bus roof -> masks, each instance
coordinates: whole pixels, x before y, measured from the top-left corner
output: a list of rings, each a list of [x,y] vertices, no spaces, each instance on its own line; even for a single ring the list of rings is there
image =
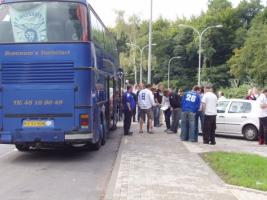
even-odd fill
[[[43,2],[50,1],[54,1],[61,2],[59,1],[65,2],[69,2],[67,1],[72,2],[78,2],[86,4],[87,2],[87,0],[0,0],[0,4],[3,3],[7,3],[22,2],[28,2],[41,1],[45,1]]]

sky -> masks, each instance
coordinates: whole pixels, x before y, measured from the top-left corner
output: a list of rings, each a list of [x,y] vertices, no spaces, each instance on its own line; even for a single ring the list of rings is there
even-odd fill
[[[114,26],[115,22],[116,15],[115,14],[115,10],[124,10],[127,18],[133,14],[137,14],[142,19],[149,19],[150,15],[150,0],[88,0],[89,2],[98,14],[104,23],[108,26]],[[208,0],[153,0],[153,18],[154,20],[161,16],[164,18],[174,20],[179,16],[180,17],[184,16],[188,18],[194,15],[199,15],[203,11],[207,11],[207,4]],[[231,0],[231,1],[235,7],[242,0]]]

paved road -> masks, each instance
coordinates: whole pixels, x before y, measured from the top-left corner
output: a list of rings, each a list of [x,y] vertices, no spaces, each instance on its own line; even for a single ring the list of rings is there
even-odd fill
[[[121,130],[119,129],[115,132],[113,132],[105,146],[98,152],[72,151],[67,152],[61,151],[39,151],[23,153],[15,150],[14,146],[0,145],[0,193],[1,199],[10,200],[80,200],[97,200],[102,199],[117,153],[121,137]]]

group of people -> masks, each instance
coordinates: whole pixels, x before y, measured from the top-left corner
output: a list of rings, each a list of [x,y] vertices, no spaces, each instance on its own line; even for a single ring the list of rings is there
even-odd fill
[[[203,139],[203,143],[212,145],[216,144],[215,138],[216,120],[217,111],[216,107],[217,103],[217,97],[213,92],[212,88],[209,84],[205,87],[196,86],[190,91],[184,93],[180,88],[178,91],[172,89],[164,90],[163,84],[158,84],[157,86],[149,84],[145,85],[141,84],[138,86],[134,87],[130,85],[127,86],[127,90],[123,96],[124,118],[124,135],[131,135],[130,129],[132,120],[135,121],[136,115],[137,114],[138,121],[140,122],[139,133],[144,133],[144,124],[147,120],[147,132],[153,135],[153,127],[159,127],[163,125],[161,120],[164,115],[166,126],[165,132],[170,133],[177,133],[180,120],[181,122],[181,140],[184,141],[198,142],[199,126],[198,122],[200,121],[202,125]]]
[[[144,133],[144,124],[147,120],[147,124],[146,128],[148,133],[153,134],[153,128],[163,126],[162,119],[165,118],[166,129],[165,133],[177,133],[180,124],[181,132],[180,136],[182,141],[198,142],[199,128],[199,121],[201,124],[204,144],[216,145],[215,137],[217,108],[217,101],[226,99],[224,96],[223,92],[219,91],[217,97],[214,93],[211,85],[207,85],[204,87],[194,86],[192,90],[184,93],[181,89],[177,91],[171,88],[166,91],[161,83],[157,85],[158,86],[149,84],[145,85],[141,84],[134,87],[130,85],[127,86],[127,91],[123,94],[124,116],[124,135],[131,135],[130,129],[132,120],[140,122],[139,133]],[[261,110],[259,114],[259,144],[267,144],[267,88],[260,95],[255,87],[248,92],[247,100],[258,100]]]

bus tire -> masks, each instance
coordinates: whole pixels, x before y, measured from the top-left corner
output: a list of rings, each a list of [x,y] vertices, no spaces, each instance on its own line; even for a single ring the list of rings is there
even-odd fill
[[[22,152],[26,152],[30,150],[30,147],[26,145],[20,144],[16,144],[15,146],[17,150]]]
[[[103,131],[102,145],[105,145],[107,140],[108,132],[109,134],[109,129],[107,125],[106,118],[104,118],[102,122],[102,133]]]
[[[93,151],[97,151],[100,150],[100,149],[102,145],[102,139],[100,138],[97,143],[92,144],[92,149]]]
[[[103,132],[103,136],[102,140],[101,145],[105,145],[106,143],[107,137],[107,133],[105,132]]]
[[[100,135],[97,142],[92,144],[92,149],[93,151],[97,151],[101,148],[102,144],[102,136]]]

